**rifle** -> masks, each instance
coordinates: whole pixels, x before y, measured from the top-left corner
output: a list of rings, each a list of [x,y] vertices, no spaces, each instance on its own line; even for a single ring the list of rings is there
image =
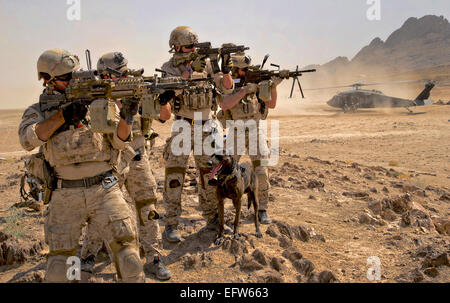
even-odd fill
[[[212,82],[214,78],[208,78],[184,79],[176,77],[168,78],[161,78],[156,75],[152,77],[133,77],[114,79],[101,79],[96,70],[90,70],[86,71],[77,71],[72,73],[72,78],[67,87],[64,94],[42,94],[39,101],[41,111],[48,111],[63,108],[73,102],[77,102],[90,107],[90,112],[91,120],[95,125],[91,125],[94,131],[102,132],[106,133],[112,131],[115,111],[115,100],[123,99],[127,99],[140,103],[143,118],[156,118],[159,114],[159,107],[156,101],[157,96],[169,90],[188,90],[196,87],[198,82]]]
[[[236,53],[240,53],[250,49],[250,48],[243,45],[237,46],[231,43],[224,44],[219,48],[212,48],[211,42],[204,42],[202,43],[195,43],[194,46],[197,50],[196,52],[181,54],[176,54],[174,57],[174,63],[176,66],[181,64],[187,61],[192,61],[199,57],[209,57],[211,62],[214,74],[215,74],[221,71],[218,62],[218,57],[221,56],[222,60],[224,56]]]
[[[257,69],[249,69],[246,74],[245,78],[235,79],[235,83],[236,87],[242,87],[249,83],[253,83],[257,84],[261,82],[266,80],[270,80],[273,76],[285,79],[293,78],[293,82],[291,90],[290,98],[292,98],[295,82],[297,81],[302,97],[303,99],[304,97],[303,91],[300,82],[298,78],[304,73],[316,72],[316,69],[303,70],[299,70],[297,65],[296,71],[282,70],[271,71],[267,70]]]

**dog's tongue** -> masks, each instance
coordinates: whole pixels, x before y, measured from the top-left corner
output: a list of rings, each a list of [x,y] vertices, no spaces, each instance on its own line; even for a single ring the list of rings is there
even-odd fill
[[[222,165],[223,164],[220,164],[216,166],[212,171],[210,175],[209,180],[211,180],[216,176],[217,172],[221,169]]]

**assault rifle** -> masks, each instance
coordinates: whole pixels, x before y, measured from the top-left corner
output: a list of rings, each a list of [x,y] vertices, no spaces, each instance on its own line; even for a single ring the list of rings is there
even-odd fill
[[[196,52],[180,54],[176,54],[174,57],[174,61],[175,65],[179,65],[187,61],[192,61],[199,57],[209,57],[211,62],[214,74],[215,74],[221,71],[218,63],[219,55],[222,59],[226,55],[231,55],[231,54],[243,52],[251,48],[241,45],[237,46],[231,43],[227,43],[218,48],[212,48],[211,42],[204,42],[202,43],[196,43],[193,45],[197,50]]]
[[[316,72],[316,69],[303,70],[299,70],[297,65],[296,71],[282,70],[277,70],[273,71],[258,69],[260,68],[252,69],[251,68],[246,72],[246,76],[243,78],[235,79],[235,87],[242,87],[249,83],[253,83],[257,84],[261,82],[266,80],[270,80],[273,76],[285,79],[293,78],[292,88],[291,89],[290,98],[292,98],[295,82],[297,82],[303,99],[304,97],[303,91],[298,77],[302,76],[303,73],[307,73]],[[276,64],[272,66],[277,66]]]
[[[156,119],[159,117],[159,102],[156,100],[158,95],[170,90],[187,90],[194,89],[199,82],[212,82],[214,78],[208,78],[184,79],[176,77],[168,78],[161,78],[156,75],[152,77],[132,77],[113,79],[101,79],[96,70],[90,70],[86,71],[77,71],[72,73],[72,77],[65,91],[65,94],[42,94],[39,101],[41,111],[49,111],[64,108],[74,101],[89,106],[90,118],[90,123],[93,131],[104,133],[108,133],[114,130],[114,124],[116,112],[115,100],[125,99],[140,103],[141,113],[141,117]]]
[[[42,111],[52,110],[56,107],[60,107],[71,102],[79,102],[83,104],[88,105],[97,99],[108,99],[112,100],[125,99],[135,99],[137,102],[147,94],[158,95],[168,90],[180,90],[189,89],[195,87],[197,82],[213,81],[213,78],[208,78],[184,79],[176,77],[168,78],[161,78],[156,75],[152,77],[133,77],[114,79],[100,79],[96,70],[90,70],[88,71],[77,71],[72,73],[72,79],[66,89],[65,94],[55,95],[41,95],[40,102]]]

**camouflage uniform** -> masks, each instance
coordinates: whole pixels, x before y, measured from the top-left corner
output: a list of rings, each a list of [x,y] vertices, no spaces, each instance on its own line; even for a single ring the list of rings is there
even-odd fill
[[[133,125],[133,139],[130,145],[138,155],[130,162],[129,172],[120,179],[125,186],[132,200],[130,207],[136,215],[132,220],[136,222],[139,229],[139,240],[145,254],[148,258],[160,253],[162,249],[162,239],[158,219],[148,220],[149,212],[154,209],[157,201],[156,191],[157,185],[151,169],[147,152],[145,147],[146,141],[140,126],[141,124],[136,121]],[[102,247],[102,235],[88,226],[88,230],[83,241],[81,256],[84,259],[90,255],[96,256]]]
[[[167,139],[164,152],[165,166],[165,182],[163,198],[166,211],[165,222],[166,226],[178,226],[178,218],[181,214],[181,197],[185,174],[189,155],[175,155],[171,149],[171,141],[181,132],[173,130],[170,138]],[[199,87],[204,90],[201,92],[184,92],[179,103],[179,109],[176,105],[172,110],[178,119],[184,119],[189,121],[194,119],[194,112],[200,112],[204,121],[211,119],[212,108],[214,104],[221,96],[218,92],[213,92],[212,88],[209,84],[199,83]],[[217,206],[216,187],[208,185],[208,176],[211,169],[207,164],[210,159],[210,155],[201,154],[203,155],[194,155],[197,171],[198,169],[200,179],[199,194],[199,201],[203,216],[207,221],[211,221],[217,213]],[[161,69],[166,72],[165,77],[180,77],[187,68],[185,64],[175,66],[173,58],[165,63]],[[208,59],[205,71],[201,73],[197,72],[192,72],[192,78],[203,78],[213,74],[211,65]],[[219,74],[214,75],[216,87],[222,92],[228,92],[222,87],[222,76]],[[212,134],[208,132],[202,132],[202,140]],[[194,142],[194,127],[191,127],[191,142]],[[190,144],[192,149],[194,144]],[[228,93],[232,92],[231,88]]]
[[[82,225],[89,220],[91,225],[100,231],[112,250],[116,267],[119,277],[123,282],[144,282],[144,276],[142,266],[136,245],[136,226],[131,219],[133,215],[123,197],[118,184],[108,188],[99,183],[91,186],[85,183],[85,187],[72,187],[62,186],[64,180],[79,180],[96,176],[112,170],[121,174],[126,165],[124,161],[119,161],[122,149],[127,148],[128,143],[121,140],[117,135],[117,131],[112,135],[105,135],[91,132],[88,126],[76,127],[65,124],[58,129],[47,142],[41,141],[36,134],[35,129],[37,124],[51,117],[56,111],[41,112],[39,102],[25,110],[19,129],[20,143],[25,150],[30,151],[42,145],[45,158],[54,169],[58,179],[57,188],[53,193],[45,219],[45,238],[50,248],[45,279],[50,282],[67,282],[66,273],[68,266],[66,262],[67,257],[75,255],[81,233]]]

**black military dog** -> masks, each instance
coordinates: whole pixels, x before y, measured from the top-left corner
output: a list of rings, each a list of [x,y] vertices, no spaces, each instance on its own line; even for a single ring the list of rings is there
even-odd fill
[[[216,246],[223,242],[224,224],[224,199],[228,198],[232,200],[236,212],[235,217],[233,239],[239,239],[239,225],[241,209],[241,199],[244,194],[247,194],[248,202],[248,209],[252,204],[255,211],[254,220],[257,238],[263,237],[259,227],[258,210],[259,205],[258,194],[258,181],[252,166],[247,164],[239,165],[235,159],[231,156],[225,155],[213,155],[209,163],[212,168],[211,174],[209,178],[209,185],[217,187],[219,225],[219,232],[215,241]]]

